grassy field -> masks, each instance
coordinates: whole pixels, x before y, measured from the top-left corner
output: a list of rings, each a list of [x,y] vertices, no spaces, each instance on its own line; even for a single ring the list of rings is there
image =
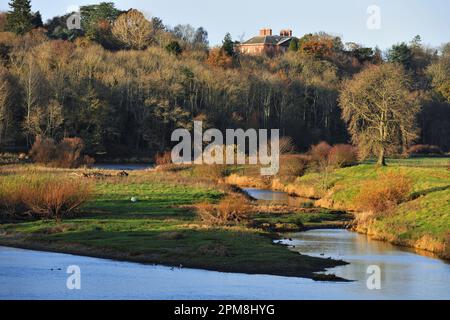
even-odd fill
[[[353,200],[358,193],[361,185],[368,180],[373,179],[383,173],[404,173],[413,180],[413,188],[411,197],[415,197],[444,189],[450,186],[450,171],[442,167],[430,167],[396,164],[392,164],[386,167],[380,167],[370,164],[363,164],[357,166],[334,170],[325,177],[319,173],[310,173],[298,179],[294,184],[301,194],[302,187],[309,190],[313,188],[315,194],[319,199],[324,197],[334,202],[335,206],[347,209],[353,209]]]
[[[383,173],[402,173],[412,180],[412,190],[407,201],[401,204],[391,213],[361,222],[355,227],[360,231],[367,233],[375,238],[389,241],[401,245],[409,246],[434,252],[445,258],[450,258],[450,172],[448,168],[449,158],[425,158],[423,159],[389,160],[388,167],[382,168],[377,167],[372,164],[364,164],[357,166],[335,170],[326,176],[315,173],[308,174],[300,178],[295,182],[294,187],[301,194],[302,190],[313,191],[316,197],[322,199],[318,202],[320,206],[344,210],[362,210],[355,206],[355,199],[358,195],[361,187],[366,181],[373,179]]]
[[[217,202],[227,193],[233,192],[228,187],[196,176],[190,172],[173,173],[169,172],[135,171],[128,177],[112,177],[95,181],[95,198],[82,208],[82,213],[75,217],[65,219],[59,224],[52,220],[32,220],[0,224],[0,244],[21,247],[156,264],[188,267],[230,272],[240,272],[254,274],[267,274],[315,278],[314,273],[344,263],[337,261],[308,257],[291,252],[285,246],[274,244],[273,239],[278,236],[264,228],[257,228],[253,222],[227,226],[214,227],[204,224],[189,206],[199,203],[210,202]],[[0,166],[0,178],[4,181],[16,181],[25,176],[32,174],[50,174],[63,177],[72,177],[84,170],[47,169],[33,166]],[[285,218],[282,214],[277,214],[275,218],[269,214],[254,217],[254,219],[277,219],[301,222],[302,227],[310,222],[318,225],[322,220],[336,220],[336,215],[330,213],[323,215],[321,211],[315,212],[311,209],[308,213],[300,212],[288,213]],[[130,201],[131,197],[135,197],[139,200],[135,203]]]
[[[433,252],[444,258],[450,259],[450,189],[441,191],[430,192],[423,196],[414,200],[403,203],[392,214],[380,217],[368,223],[364,223],[358,227],[358,229],[369,234],[378,239],[385,240],[401,245],[409,246]]]

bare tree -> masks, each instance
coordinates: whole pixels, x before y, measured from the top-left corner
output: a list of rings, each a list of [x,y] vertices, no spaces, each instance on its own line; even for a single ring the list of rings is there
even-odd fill
[[[4,136],[9,125],[9,121],[11,120],[11,114],[9,106],[10,106],[10,96],[12,90],[8,72],[4,67],[0,67],[0,145],[2,144]]]
[[[147,20],[143,14],[137,10],[133,9],[123,14],[118,17],[118,18],[115,22],[112,31],[114,36],[128,47],[132,49],[140,50],[144,48],[148,45],[150,40],[150,36],[152,32],[152,26],[151,22]]]
[[[62,113],[62,108],[60,104],[55,100],[51,100],[49,104],[45,107],[36,107],[31,110],[29,118],[29,121],[24,123],[24,128],[33,138],[37,136],[41,136],[55,138],[57,131],[63,123],[64,119]]]
[[[345,82],[339,99],[343,118],[347,123],[353,141],[358,147],[363,157],[373,154],[378,155],[378,165],[386,165],[385,158],[387,150],[397,147],[404,147],[414,139],[417,133],[416,122],[416,116],[419,110],[417,95],[410,91],[409,79],[402,66],[395,64],[386,64],[378,66],[370,66],[357,75],[351,80]]]
[[[25,130],[27,139],[27,144],[30,145],[30,134],[33,134],[27,129],[31,128],[32,115],[33,111],[37,108],[40,103],[41,97],[42,82],[43,78],[39,68],[36,63],[34,54],[31,52],[25,56],[19,70],[19,75],[24,91],[25,117],[24,121],[23,126]]]
[[[431,78],[431,85],[434,91],[440,95],[446,102],[450,103],[450,42],[444,46],[442,54],[439,60],[433,63],[428,67],[426,71],[427,75]]]

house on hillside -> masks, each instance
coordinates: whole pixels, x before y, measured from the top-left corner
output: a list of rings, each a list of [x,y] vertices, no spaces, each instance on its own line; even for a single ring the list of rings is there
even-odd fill
[[[292,36],[292,30],[286,29],[281,30],[279,35],[272,35],[272,29],[266,29],[261,29],[259,35],[252,38],[236,46],[236,50],[242,54],[257,55],[265,54],[271,56],[278,54],[282,54],[286,52],[290,45],[292,40],[297,40],[297,38]]]

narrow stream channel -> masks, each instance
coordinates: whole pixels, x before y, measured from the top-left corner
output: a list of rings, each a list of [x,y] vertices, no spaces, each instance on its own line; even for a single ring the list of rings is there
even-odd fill
[[[264,189],[247,188],[242,190],[246,192],[246,193],[256,200],[265,201],[275,204],[286,204],[292,206],[302,206],[306,204],[311,204],[312,202],[310,199],[302,197],[295,197],[291,196],[285,192],[268,190]]]
[[[153,165],[147,164],[115,164],[101,163],[97,163],[99,164],[94,164],[93,167],[94,169],[105,170],[123,171],[128,171],[145,170],[153,168]]]

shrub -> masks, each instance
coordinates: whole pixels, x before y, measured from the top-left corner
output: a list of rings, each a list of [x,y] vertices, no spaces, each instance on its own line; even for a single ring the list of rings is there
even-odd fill
[[[26,209],[22,201],[22,188],[24,184],[17,181],[9,181],[3,178],[0,182],[0,212],[1,216],[16,216],[23,213]]]
[[[180,45],[178,41],[171,41],[170,43],[166,45],[165,49],[170,53],[178,56],[179,55],[183,52],[183,50]]]
[[[355,199],[356,206],[362,211],[367,211],[373,214],[380,214],[388,212],[395,208],[399,204],[407,200],[412,189],[412,180],[404,174],[400,173],[385,173],[380,175],[377,179],[367,181],[361,186],[359,194]]]
[[[95,163],[95,159],[87,155],[84,155],[83,159],[83,163],[87,168],[91,168],[94,164]]]
[[[312,161],[319,164],[323,164],[328,162],[328,156],[332,148],[327,142],[323,141],[318,144],[312,146],[310,151],[309,153],[311,157],[311,161]]]
[[[309,162],[310,162],[310,157],[306,155],[297,154],[299,155],[284,155],[280,156],[280,165],[279,176],[295,177],[302,176],[305,172]]]
[[[356,150],[353,146],[346,144],[339,144],[334,146],[330,146],[327,142],[322,142],[317,145],[312,146],[310,152],[311,161],[312,165],[319,169],[319,171],[323,171],[330,167],[343,167],[352,165],[357,162],[357,154]]]
[[[30,151],[30,156],[34,162],[44,164],[48,164],[54,160],[56,155],[56,147],[55,143],[53,139],[37,136],[35,141]]]
[[[69,179],[63,180],[52,178],[46,178],[44,179],[33,179],[24,185],[22,189],[21,200],[25,206],[31,210],[35,214],[44,218],[52,218],[59,222],[64,217],[71,214],[83,204],[90,199],[93,189],[90,184],[80,180]]]
[[[65,138],[56,145],[54,140],[49,138],[45,138],[38,136],[30,151],[30,155],[34,162],[56,167],[69,168],[76,168],[82,166],[92,166],[94,162],[94,159],[88,156],[82,154],[85,146],[83,140],[79,138]]]
[[[407,151],[408,155],[433,155],[431,154],[438,155],[442,155],[444,154],[440,147],[432,145],[415,145],[410,147]]]
[[[279,151],[280,155],[289,154],[293,154],[291,153],[295,152],[295,145],[294,140],[290,137],[281,137],[279,141]]]
[[[227,225],[239,223],[247,219],[251,208],[248,204],[247,200],[244,196],[240,195],[232,195],[234,196],[229,196],[223,199],[216,205],[207,203],[205,204],[201,204],[197,206],[197,211],[202,221],[210,225]]]
[[[356,148],[350,145],[346,144],[339,144],[334,146],[330,149],[328,157],[329,157],[329,163],[336,167],[340,167],[340,168],[352,165],[357,162],[357,153]]]
[[[81,166],[83,163],[84,158],[82,156],[82,152],[84,148],[84,144],[81,138],[65,138],[56,146],[56,153],[55,162],[58,167],[71,168],[75,168]]]
[[[218,48],[214,48],[209,51],[208,57],[206,61],[207,64],[212,66],[224,68],[232,68],[234,63],[233,61],[233,57],[229,56],[223,49]]]
[[[155,157],[155,162],[157,166],[167,165],[172,164],[171,151],[168,151],[164,152],[158,152]]]

